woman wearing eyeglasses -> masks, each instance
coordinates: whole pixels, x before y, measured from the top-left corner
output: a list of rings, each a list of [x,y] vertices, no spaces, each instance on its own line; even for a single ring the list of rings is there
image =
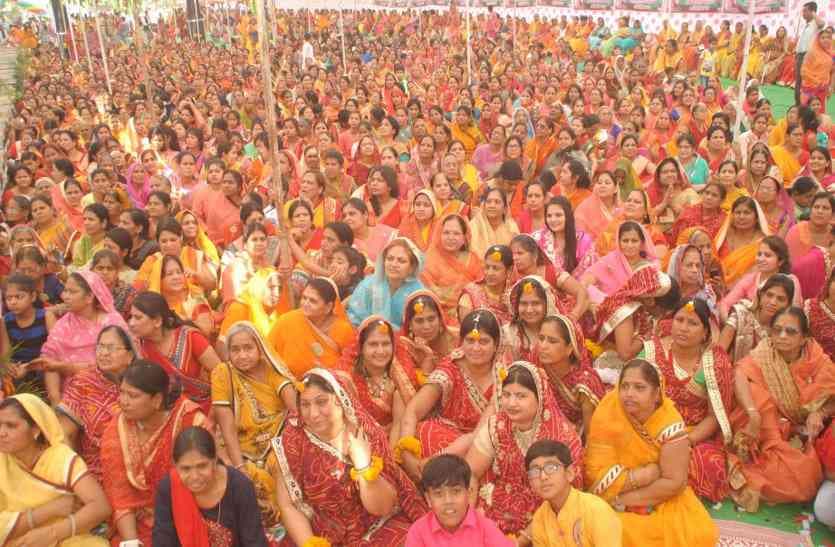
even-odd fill
[[[735,390],[737,405],[730,417],[734,435],[729,457],[731,497],[748,512],[757,512],[761,500],[770,503],[807,502],[814,498],[823,480],[822,466],[814,447],[814,441],[823,430],[824,422],[835,414],[835,367],[817,342],[810,337],[809,323],[802,309],[793,306],[777,313],[771,322],[771,335],[756,346],[748,357],[736,366]]]
[[[119,395],[119,382],[122,374],[138,355],[127,330],[120,326],[113,325],[103,328],[98,336],[95,348],[95,367],[91,367],[71,377],[66,383],[60,404],[55,409],[64,432],[67,444],[74,448],[87,464],[89,469],[99,481],[102,477],[102,472],[99,452],[104,431],[116,412]]]

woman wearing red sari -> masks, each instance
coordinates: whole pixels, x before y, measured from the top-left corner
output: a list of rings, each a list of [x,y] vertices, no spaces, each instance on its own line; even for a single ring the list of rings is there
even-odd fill
[[[211,370],[221,361],[208,340],[198,329],[185,324],[169,307],[162,295],[148,291],[138,294],[133,302],[129,324],[132,332],[140,341],[140,352],[142,357],[158,364],[169,374],[178,379],[182,383],[184,395],[208,411],[211,403],[209,378]]]
[[[565,418],[557,404],[546,374],[530,362],[517,361],[507,369],[499,368],[497,372],[501,383],[500,410],[480,424],[466,458],[471,469],[475,485],[480,485],[477,491],[471,488],[471,505],[481,507],[487,517],[495,521],[502,533],[517,535],[527,530],[531,523],[533,513],[542,501],[532,490],[524,463],[527,450],[536,440],[547,439],[559,441],[570,449],[573,463],[582,465],[583,450],[580,438],[572,423]],[[580,488],[584,479],[578,474],[574,479],[574,486]]]
[[[297,385],[299,411],[291,411],[283,431],[272,443],[275,458],[270,459],[271,474],[277,477],[277,494],[283,524],[288,534],[282,542],[282,546],[330,545],[344,547],[391,547],[402,545],[410,525],[427,511],[424,503],[411,482],[395,462],[385,432],[356,401],[350,380],[342,375],[315,367]]]
[[[352,196],[363,200],[374,213],[374,223],[396,228],[401,224],[401,211],[399,197],[399,186],[395,170],[388,166],[382,165],[371,168],[368,175],[367,183],[359,187]]]
[[[371,168],[379,164],[379,153],[374,138],[370,135],[365,135],[358,141],[355,154],[353,160],[347,169],[347,174],[353,178],[358,186],[364,184],[368,181],[369,175]]]
[[[404,306],[403,322],[398,333],[397,357],[407,370],[414,370],[418,387],[423,384],[440,361],[447,358],[457,346],[456,329],[452,327],[436,294],[428,290],[420,289],[411,293],[406,300]]]
[[[733,405],[733,366],[728,356],[722,348],[711,344],[711,312],[704,300],[697,298],[681,302],[673,316],[671,333],[667,336],[655,337],[645,342],[641,357],[655,364],[663,374],[666,395],[671,398],[684,419],[691,445],[689,472],[689,482],[695,493],[715,503],[722,500],[729,491],[724,445],[730,441],[732,436],[728,415]]]
[[[818,296],[805,301],[804,310],[809,320],[812,336],[820,345],[823,350],[830,359],[835,359],[835,269],[830,269],[829,275]]]
[[[501,353],[501,332],[499,324],[494,315],[487,310],[476,310],[462,320],[459,338],[461,347],[440,363],[407,406],[400,427],[401,437],[395,448],[401,455],[404,467],[411,476],[419,476],[419,458],[427,458],[441,451],[465,455],[472,441],[473,432],[482,418],[482,414],[491,407],[490,403],[496,391],[495,364]]]
[[[473,310],[482,308],[489,309],[503,325],[512,319],[506,298],[508,283],[513,267],[513,256],[509,247],[505,245],[491,245],[486,251],[484,258],[484,277],[480,280],[469,284],[464,287],[458,302],[458,317],[464,317]]]
[[[726,195],[727,191],[720,183],[708,183],[701,194],[702,199],[700,203],[686,207],[677,217],[668,235],[668,239],[671,247],[675,246],[679,234],[686,229],[698,226],[704,227],[712,239],[715,238],[726,218],[727,214],[721,207]]]
[[[158,483],[171,470],[173,443],[180,431],[191,426],[201,426],[211,430],[211,424],[197,405],[170,388],[169,374],[158,364],[138,359],[126,369],[121,379],[120,414],[110,422],[103,434],[101,452],[104,490],[113,509],[113,523],[115,531],[110,543],[115,547],[124,541],[139,540],[146,545],[150,545],[154,518],[154,503]]]

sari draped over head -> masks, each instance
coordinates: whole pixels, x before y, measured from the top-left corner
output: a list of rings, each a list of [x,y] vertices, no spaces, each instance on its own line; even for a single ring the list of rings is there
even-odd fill
[[[820,409],[835,397],[835,366],[816,341],[810,339],[806,342],[798,362],[787,363],[773,345],[770,339],[765,338],[736,366],[747,378],[754,405],[761,416],[759,439],[755,442],[743,432],[749,420],[747,411],[739,406],[730,414],[734,434],[733,447],[734,453],[731,458],[731,485],[735,493],[746,488],[760,494],[761,499],[770,503],[807,502],[814,498],[823,479],[821,464],[815,452],[813,443],[805,443],[798,435],[798,428],[804,427],[809,414]]]
[[[638,174],[631,160],[623,158],[617,161],[613,170],[613,172],[622,171],[625,176],[624,180],[619,186],[619,195],[621,202],[626,200],[631,192],[635,190],[642,190],[642,184]]]
[[[211,314],[211,308],[204,294],[203,288],[192,281],[189,277],[184,275],[185,281],[185,295],[174,295],[163,291],[162,282],[164,276],[163,267],[166,261],[164,257],[153,262],[149,277],[147,290],[162,295],[171,309],[183,320],[194,321],[202,314]]]
[[[645,264],[635,271],[624,285],[612,295],[607,297],[597,308],[597,321],[592,336],[600,343],[604,342],[614,331],[619,324],[634,315],[636,323],[635,328],[635,334],[645,339],[651,335],[653,330],[653,319],[644,309],[640,299],[648,297],[656,297],[664,295],[670,290],[671,284],[669,276],[659,271],[655,265]]]
[[[718,314],[718,298],[714,290],[707,281],[707,266],[703,260],[703,256],[696,246],[686,243],[675,247],[669,258],[669,263],[667,267],[667,274],[678,282],[683,298],[698,298],[703,300],[714,315]],[[683,294],[684,288],[681,283],[681,270],[684,257],[689,250],[696,250],[699,254],[701,266],[699,273],[700,277],[700,287],[695,293],[689,294]]]
[[[395,393],[399,394],[403,404],[407,404],[415,394],[418,381],[410,362],[408,366],[399,359],[401,351],[398,335],[387,321],[381,317],[372,315],[361,323],[352,342],[343,353],[337,368],[350,375],[356,390],[357,400],[361,406],[379,425],[388,430],[392,427]],[[368,374],[361,362],[362,358],[362,347],[360,343],[364,332],[370,328],[380,329],[390,335],[393,341],[392,348],[392,357],[386,373],[392,384],[393,391],[385,390],[381,393],[374,393],[370,386]]]
[[[796,224],[795,205],[786,188],[776,177],[770,174],[763,178],[770,178],[776,181],[778,189],[776,201],[776,205],[780,212],[778,217],[773,221],[768,217],[769,226],[772,234],[778,235],[785,233]],[[757,190],[762,183],[762,179],[753,190],[756,195]]]
[[[112,523],[132,512],[136,519],[138,539],[147,545],[151,545],[151,534],[153,526],[155,498],[158,483],[173,466],[172,454],[174,441],[181,431],[192,426],[204,427],[211,432],[213,426],[194,402],[182,397],[174,403],[162,425],[147,437],[145,442],[140,442],[140,424],[120,414],[112,420],[105,430],[102,440],[101,456],[103,468],[103,486],[113,510]],[[121,539],[116,531],[113,540],[117,546]]]
[[[237,369],[230,363],[220,363],[211,373],[212,405],[230,408],[233,413],[239,445],[244,462],[243,470],[253,482],[264,522],[268,528],[278,522],[278,509],[275,499],[275,480],[266,472],[265,465],[271,441],[279,432],[286,410],[280,394],[295,378],[264,341],[256,326],[246,321],[240,321],[234,325],[230,331],[231,336],[240,332],[247,332],[256,342],[265,365],[264,379],[260,380]]]
[[[663,446],[668,443],[687,442],[686,425],[671,399],[662,392],[660,405],[644,424],[628,415],[621,402],[619,389],[615,388],[604,397],[593,415],[587,440],[584,471],[590,492],[610,501],[623,492],[628,481],[629,471],[648,464],[659,464]],[[671,546],[714,547],[719,539],[717,527],[691,488],[688,486],[666,500],[651,507],[630,507],[618,514],[623,524],[623,546],[628,547],[667,547]]]
[[[313,534],[324,538],[334,545],[394,547],[404,541],[410,524],[426,513],[426,506],[405,472],[396,464],[385,432],[357,402],[350,379],[343,374],[315,367],[306,374],[315,375],[326,381],[333,390],[347,426],[368,441],[372,455],[382,459],[383,467],[380,477],[390,483],[398,494],[398,502],[394,513],[380,517],[370,514],[361,503],[358,483],[350,478],[351,460],[322,439],[305,428],[301,416],[295,411],[290,411],[283,432],[272,441],[273,455],[271,461],[273,476],[281,476],[292,503],[309,521]]]
[[[635,271],[620,248],[620,241],[617,235],[619,228],[615,232],[616,248],[598,260],[585,271],[585,275],[594,277],[594,287],[601,293],[603,297],[612,295],[628,281]],[[651,235],[644,227],[636,223],[640,227],[643,234],[643,240],[641,244],[641,252],[642,264],[647,263],[659,269],[660,266]],[[599,302],[603,299],[599,296],[595,299]]]
[[[437,294],[448,317],[457,319],[457,303],[464,286],[479,279],[483,276],[482,258],[474,253],[469,247],[471,237],[466,219],[459,215],[447,215],[436,224],[432,240],[426,255],[424,268],[420,276],[423,285]],[[463,251],[451,252],[445,249],[442,240],[442,233],[444,225],[450,218],[458,217],[464,229],[465,242]],[[462,252],[466,255],[463,259],[458,256]]]
[[[726,247],[727,237],[732,225],[733,215],[729,214],[719,231],[714,240],[714,244],[719,253],[726,284],[729,288],[734,284],[755,265],[756,257],[761,239],[757,237],[749,243],[731,251]],[[762,209],[755,200],[757,224],[764,237],[771,234],[769,224]]]
[[[801,67],[802,88],[801,89],[804,95],[821,98],[821,104],[826,104],[830,82],[830,77],[833,65],[833,47],[825,48],[819,34],[815,38],[811,46],[804,57]]]
[[[540,276],[530,275],[518,280],[507,293],[508,308],[511,314],[511,320],[502,326],[505,356],[504,361],[509,362],[521,360],[533,362],[535,349],[537,340],[529,337],[518,311],[523,293],[534,292],[536,287],[541,288],[545,295],[545,310],[546,316],[561,313],[566,313],[571,310],[573,304],[563,301],[558,301],[555,287]]]
[[[226,309],[220,329],[220,338],[225,338],[227,332],[232,325],[239,321],[247,321],[254,325],[260,334],[265,337],[270,333],[272,328],[280,316],[290,310],[289,291],[283,286],[280,299],[275,308],[268,311],[265,307],[264,298],[268,291],[268,286],[271,279],[278,277],[278,272],[272,268],[261,268],[250,278],[236,298]]]
[[[210,262],[216,266],[220,264],[220,256],[215,245],[209,238],[198,216],[192,210],[184,209],[177,213],[175,218],[181,225],[186,215],[192,216],[197,224],[197,234],[192,245],[196,250],[201,251]]]
[[[620,202],[619,197],[616,193],[616,201],[611,209],[593,192],[591,196],[583,201],[574,212],[577,233],[584,232],[590,236],[593,242],[618,215],[620,212]]]
[[[729,491],[725,445],[729,444],[732,438],[729,414],[734,405],[734,369],[729,357],[721,347],[713,345],[702,352],[697,370],[691,376],[677,364],[668,340],[656,337],[644,342],[643,358],[656,366],[664,376],[665,392],[682,416],[686,427],[692,429],[713,414],[719,425],[719,433],[690,447],[689,484],[697,495],[708,499],[715,503],[725,498]]]
[[[133,281],[133,287],[138,291],[148,290],[153,274],[155,267],[162,267],[156,264],[162,261],[163,255],[159,250],[146,257],[142,263]],[[192,247],[183,245],[179,254],[179,257],[184,269],[196,272],[200,270],[206,258],[203,252]]]
[[[576,247],[575,258],[577,264],[574,270],[567,272],[575,277],[581,276],[598,258],[596,250],[594,246],[594,239],[587,233],[581,230],[575,230]],[[546,226],[530,234],[531,236],[546,255],[557,271],[565,271],[565,263],[564,250],[557,251],[556,246],[555,237],[552,231]]]
[[[798,223],[791,228],[786,235],[785,240],[788,247],[790,256],[793,263],[806,256],[815,246],[813,241],[810,221],[806,220]]]
[[[422,189],[417,191],[411,201],[408,212],[401,222],[398,228],[398,236],[410,239],[422,252],[426,252],[431,242],[431,238],[434,232],[434,228],[437,223],[437,216],[435,212],[438,208],[437,201],[432,191],[428,189]],[[433,207],[433,218],[425,225],[421,226],[414,214],[414,203],[419,195],[426,196],[430,201]]]
[[[144,181],[142,189],[138,190],[133,183],[133,177],[136,171],[144,169],[140,162],[135,162],[128,167],[126,175],[127,182],[126,187],[127,193],[130,200],[134,207],[144,209],[147,203],[148,198],[151,192],[151,179],[147,174],[141,175]]]
[[[561,377],[548,365],[542,364],[537,348],[534,352],[534,361],[545,373],[554,391],[554,395],[561,411],[566,418],[574,424],[578,431],[583,432],[583,419],[582,398],[588,399],[595,407],[605,394],[606,390],[599,375],[592,367],[592,356],[586,345],[585,336],[579,324],[568,316],[557,313],[552,315],[547,315],[545,320],[556,319],[562,323],[569,334],[570,344],[573,354],[572,366],[568,373]]]
[[[316,367],[333,368],[338,362],[341,354],[353,338],[353,329],[342,303],[338,295],[333,304],[333,311],[323,325],[316,325],[305,315],[302,309],[295,309],[281,315],[275,322],[267,337],[267,341],[276,354],[284,360],[288,369],[298,379],[310,369]],[[340,293],[330,278],[321,278],[331,283],[336,294]]]
[[[801,150],[796,153],[792,153],[783,145],[778,145],[771,148],[771,153],[775,164],[781,171],[784,186],[789,187],[793,184],[801,169],[806,160],[805,156],[808,154]]]
[[[523,431],[516,426],[506,411],[500,409],[478,428],[473,445],[476,449],[493,460],[481,482],[478,501],[486,516],[494,521],[503,533],[515,534],[524,529],[530,524],[532,516],[543,500],[532,491],[527,475],[525,456],[531,445],[538,440],[547,439],[559,441],[569,448],[573,465],[582,468],[583,452],[581,440],[574,426],[561,412],[544,371],[530,362],[516,361],[507,368],[507,372],[519,366],[531,375],[536,389],[537,409],[531,428]],[[581,488],[583,479],[581,473],[576,473],[573,487]]]
[[[73,496],[73,490],[79,481],[89,473],[86,464],[65,442],[63,429],[54,411],[37,396],[30,394],[19,394],[11,397],[20,403],[40,431],[46,442],[46,447],[30,471],[11,453],[0,453],[0,543],[7,546],[12,531],[19,522],[25,522],[27,512],[39,508],[64,496]],[[109,544],[104,538],[87,535],[77,535],[57,543],[44,543],[44,547],[105,547]],[[56,525],[67,517],[56,517],[42,523],[39,527]]]
[[[440,312],[439,325],[440,330],[438,342],[428,341],[438,353],[433,357],[435,362],[448,356],[458,345],[458,328],[454,326],[446,314],[437,295],[429,289],[419,289],[409,295],[404,304],[404,320],[405,318],[405,310],[414,305],[416,300],[422,297],[431,299]],[[426,382],[422,372],[418,372],[420,365],[415,362],[411,353],[402,341],[398,346],[398,358],[405,368],[414,370],[418,386]],[[412,340],[414,336],[410,322],[404,321],[398,333],[398,338],[405,338]],[[419,312],[415,311],[412,317]]]
[[[74,363],[95,363],[95,346],[99,332],[108,325],[116,325],[128,332],[128,327],[124,319],[114,306],[111,292],[97,273],[86,270],[80,270],[75,272],[82,277],[90,288],[99,308],[105,314],[96,321],[90,321],[72,312],[68,312],[59,318],[50,330],[48,337],[41,350],[41,355],[53,359]]]
[[[470,248],[478,257],[483,257],[489,247],[496,244],[508,245],[513,237],[519,233],[519,229],[515,221],[509,213],[506,213],[500,224],[494,228],[485,215],[483,209],[479,209],[473,215],[469,222],[471,237]]]
[[[356,288],[350,298],[347,311],[351,324],[358,325],[369,315],[380,315],[390,322],[397,330],[401,327],[403,312],[403,304],[409,294],[424,287],[419,278],[423,268],[424,260],[423,255],[409,239],[397,237],[388,243],[383,251],[377,256],[374,274],[364,278]],[[396,290],[392,291],[385,274],[384,256],[388,248],[398,242],[404,243],[410,250],[417,263],[415,270]]]

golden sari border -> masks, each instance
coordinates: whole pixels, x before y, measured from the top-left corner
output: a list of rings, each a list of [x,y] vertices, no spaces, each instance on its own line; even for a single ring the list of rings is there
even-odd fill
[[[629,302],[617,309],[607,321],[605,321],[601,327],[597,342],[601,343],[604,341],[614,332],[615,328],[638,310],[641,306],[641,302]]]
[[[606,472],[591,488],[591,492],[600,497],[619,477],[626,469],[620,464],[615,464],[609,468]]]
[[[283,445],[283,435],[272,439],[271,443],[286,487],[289,495],[294,506],[306,516],[309,520],[313,518],[314,514],[313,508],[303,500],[304,496],[301,486],[292,473],[286,455]]]

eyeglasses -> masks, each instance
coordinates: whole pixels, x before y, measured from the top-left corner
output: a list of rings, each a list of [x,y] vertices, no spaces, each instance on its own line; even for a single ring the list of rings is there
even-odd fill
[[[772,328],[772,334],[775,336],[780,336],[784,334],[788,336],[796,336],[800,334],[800,330],[794,327],[782,327],[776,326]]]
[[[561,464],[553,463],[547,463],[541,467],[535,466],[530,468],[527,473],[529,479],[533,480],[541,477],[550,476],[556,473],[559,469],[563,467]]]
[[[127,350],[127,348],[123,346],[116,345],[102,344],[97,344],[96,348],[96,353],[107,354],[111,354],[117,351],[123,350]]]

